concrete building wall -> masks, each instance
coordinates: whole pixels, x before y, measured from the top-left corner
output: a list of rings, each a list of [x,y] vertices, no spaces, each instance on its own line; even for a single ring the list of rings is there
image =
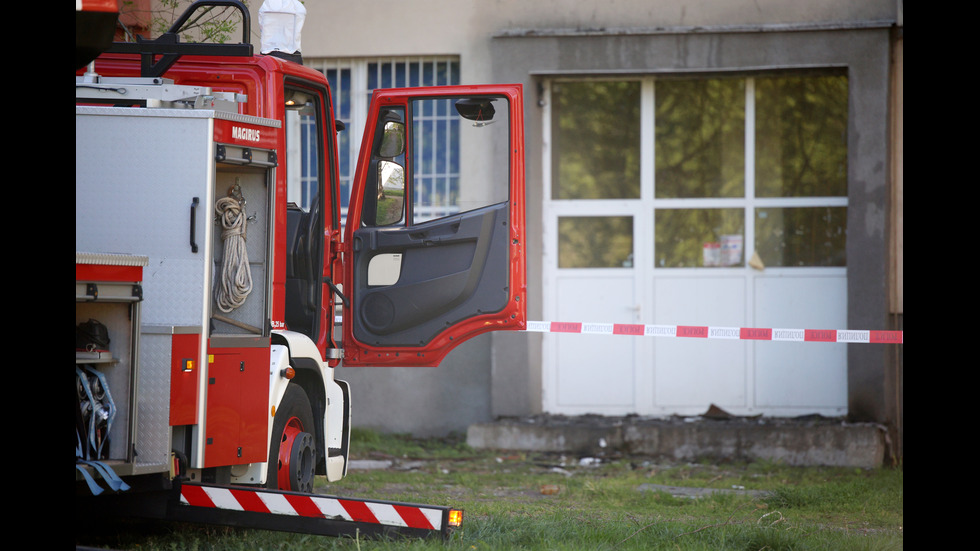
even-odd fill
[[[789,68],[846,67],[850,85],[848,235],[848,326],[861,329],[890,328],[894,323],[889,272],[893,217],[890,108],[893,34],[896,22],[901,22],[901,0],[789,2],[785,0],[745,0],[615,1],[593,3],[553,0],[533,2],[453,0],[344,2],[333,0],[308,3],[303,39],[304,58],[451,54],[460,57],[463,84],[518,82],[524,83],[527,148],[528,277],[529,319],[541,319],[542,272],[533,259],[541,257],[542,120],[536,92],[542,77],[565,74],[657,74],[687,72],[747,72]],[[498,416],[535,413],[541,410],[541,348],[539,335],[498,333],[463,344],[438,369],[339,369],[338,377],[352,381],[355,424],[405,432],[444,433]],[[899,352],[883,346],[851,345],[848,354],[849,412],[856,420],[895,420],[894,394],[901,396],[900,380],[891,369]]]
[[[490,335],[483,335],[465,343],[450,353],[440,366],[433,368],[399,368],[395,367],[337,368],[336,377],[351,384],[353,426],[395,433],[409,433],[420,436],[442,436],[452,433],[464,433],[469,425],[493,420],[490,400],[492,348]]]

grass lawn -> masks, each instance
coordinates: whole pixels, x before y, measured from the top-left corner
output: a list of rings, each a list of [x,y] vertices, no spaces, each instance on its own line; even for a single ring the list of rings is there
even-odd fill
[[[116,527],[95,544],[118,549],[269,549],[338,549],[581,550],[585,549],[648,550],[774,550],[787,549],[868,550],[903,549],[903,468],[856,469],[848,468],[789,467],[770,462],[739,464],[662,464],[651,458],[612,455],[597,457],[471,450],[459,439],[423,440],[358,431],[351,442],[357,458],[386,462],[388,469],[352,470],[342,482],[328,485],[322,479],[315,490],[320,493],[459,507],[465,510],[463,525],[447,540],[370,540],[362,538],[334,538],[262,531],[173,525]]]

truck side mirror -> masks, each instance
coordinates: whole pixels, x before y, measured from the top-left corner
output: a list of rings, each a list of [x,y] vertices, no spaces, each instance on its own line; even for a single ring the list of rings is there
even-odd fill
[[[379,156],[383,158],[392,158],[397,157],[403,154],[405,150],[405,125],[400,122],[389,121],[385,122],[383,135],[379,150]]]
[[[381,160],[378,167],[378,187],[376,203],[377,213],[375,223],[379,226],[391,225],[401,221],[404,211],[405,182],[404,167],[394,162]]]
[[[486,124],[492,121],[495,114],[495,110],[493,106],[493,99],[480,97],[481,98],[465,98],[456,101],[454,105],[460,116],[468,120]]]

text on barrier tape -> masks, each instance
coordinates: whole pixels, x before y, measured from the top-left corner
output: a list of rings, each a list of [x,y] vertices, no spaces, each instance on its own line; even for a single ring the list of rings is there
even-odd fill
[[[802,342],[857,343],[903,343],[903,331],[863,330],[786,329],[776,328],[753,328],[706,326],[661,325],[596,323],[528,321],[526,331],[531,332],[615,335],[743,340]]]

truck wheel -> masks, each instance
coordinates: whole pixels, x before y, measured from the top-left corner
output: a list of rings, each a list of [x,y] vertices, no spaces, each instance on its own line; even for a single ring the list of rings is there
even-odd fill
[[[312,408],[304,390],[296,384],[289,384],[280,405],[276,411],[270,445],[267,484],[268,488],[312,493],[316,459],[315,441],[313,436],[314,426]]]

